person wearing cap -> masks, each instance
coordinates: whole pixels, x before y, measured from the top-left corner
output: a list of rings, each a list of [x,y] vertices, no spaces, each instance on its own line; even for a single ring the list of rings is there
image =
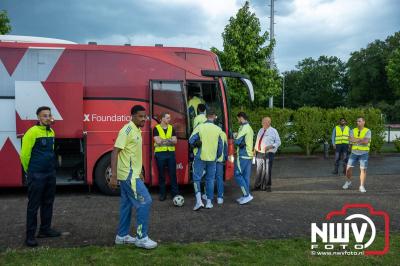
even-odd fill
[[[166,182],[165,178],[164,171],[165,166],[167,166],[170,179],[171,191],[171,198],[174,198],[178,193],[178,187],[176,173],[176,165],[175,146],[177,142],[177,139],[175,131],[173,127],[170,123],[171,117],[169,113],[162,113],[161,116],[161,123],[155,126],[153,130],[153,136],[155,144],[155,157],[157,165],[158,170],[159,190],[159,200],[163,202],[166,198]]]
[[[276,129],[271,126],[271,117],[264,117],[262,120],[262,127],[259,131],[257,137],[254,149],[256,158],[256,174],[254,186],[254,190],[263,190],[271,193],[272,173],[272,167],[274,158],[279,146],[281,145],[281,141],[278,133]]]
[[[243,112],[239,112],[237,115],[238,121],[240,125],[238,133],[235,138],[234,142],[237,147],[236,153],[235,168],[234,172],[236,181],[240,188],[243,196],[237,199],[237,202],[242,205],[247,203],[251,201],[253,197],[250,193],[250,186],[251,164],[252,159],[253,155],[253,141],[254,133],[251,127],[248,122],[247,114]]]
[[[40,213],[41,221],[38,238],[53,237],[59,237],[61,233],[51,228],[53,212],[53,207],[56,189],[56,159],[54,150],[55,138],[55,133],[51,126],[53,119],[50,108],[46,106],[38,107],[36,112],[38,123],[27,130],[22,139],[22,143],[20,157],[23,169],[27,177],[28,198],[26,224],[26,235],[25,244],[30,247],[39,246],[36,239],[37,221],[37,214],[40,207]]]
[[[342,157],[343,165],[343,172],[345,175],[346,171],[346,167],[348,159],[349,145],[350,128],[346,125],[347,123],[348,122],[344,118],[340,118],[338,125],[336,125],[332,132],[332,143],[333,147],[335,150],[335,160],[334,169],[332,173],[336,175],[338,174],[340,160]]]
[[[207,114],[207,121],[197,126],[192,133],[189,139],[189,143],[192,147],[196,147],[197,151],[194,159],[193,168],[193,179],[196,202],[193,210],[198,210],[204,206],[201,196],[201,189],[200,184],[204,171],[206,172],[206,185],[207,197],[206,208],[209,209],[213,208],[212,202],[214,195],[214,182],[216,171],[216,162],[222,153],[221,128],[214,124],[216,117],[215,111],[211,110]]]

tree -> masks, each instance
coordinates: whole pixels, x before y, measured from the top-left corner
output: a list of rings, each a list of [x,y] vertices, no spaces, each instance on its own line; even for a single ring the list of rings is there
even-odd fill
[[[11,31],[11,27],[9,17],[8,19],[7,11],[3,10],[1,11],[0,12],[0,34],[6,34],[10,32]]]
[[[235,17],[231,17],[228,24],[222,34],[223,42],[223,52],[214,47],[210,49],[219,57],[223,69],[227,71],[233,71],[242,73],[248,75],[253,83],[255,91],[255,106],[267,106],[268,98],[278,94],[281,89],[279,78],[277,71],[269,66],[268,60],[271,54],[275,42],[265,45],[268,39],[268,31],[261,34],[261,28],[259,20],[254,13],[250,12],[249,3],[247,0],[243,7],[237,13]],[[243,96],[247,94],[243,85],[236,80],[228,79],[229,94],[231,102],[235,106],[241,106],[245,104],[247,97]]]
[[[388,64],[386,67],[387,74],[389,86],[391,87],[393,91],[396,96],[400,96],[400,48],[396,48],[390,57]]]
[[[358,51],[351,53],[351,56],[347,63],[348,69],[348,76],[350,88],[350,92],[349,96],[350,102],[353,106],[364,106],[368,104],[375,105],[383,101],[392,104],[395,100],[394,88],[389,86],[386,68],[388,64],[391,55],[395,49],[400,48],[400,32],[396,32],[393,36],[389,36],[385,41],[377,40],[371,43],[365,48],[363,48]]]
[[[317,61],[312,58],[306,58],[298,63],[297,70],[294,70],[284,73],[285,79],[285,102],[287,107],[296,109],[303,106],[310,106],[326,108],[332,108],[345,105],[347,96],[346,73],[346,65],[337,57],[320,56]]]

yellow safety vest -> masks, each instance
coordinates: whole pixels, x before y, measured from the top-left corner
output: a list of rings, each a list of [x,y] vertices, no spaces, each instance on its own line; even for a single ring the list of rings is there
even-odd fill
[[[188,104],[188,108],[193,107],[195,114],[196,117],[198,114],[198,106],[199,104],[203,104],[205,103],[204,100],[196,96],[194,96],[189,102]]]
[[[364,139],[366,134],[367,133],[369,129],[367,128],[363,128],[359,135],[359,130],[360,129],[357,128],[353,129],[353,137],[358,140],[359,139]],[[367,151],[371,150],[370,149],[370,140],[368,144],[363,144],[353,143],[352,148],[352,150]]]
[[[164,129],[162,128],[160,124],[159,123],[156,127],[157,131],[158,129],[159,136],[163,141],[172,137],[172,133],[173,127],[170,125],[168,125],[167,131],[166,135]],[[155,145],[155,152],[176,151],[175,150],[175,146],[164,146],[156,144]]]
[[[344,127],[343,132],[340,127],[341,126],[336,126],[335,143],[336,144],[349,144],[349,138],[350,128],[347,126]]]

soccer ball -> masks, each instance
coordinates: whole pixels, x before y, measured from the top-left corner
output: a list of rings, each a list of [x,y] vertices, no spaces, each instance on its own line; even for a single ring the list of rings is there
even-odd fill
[[[173,204],[178,207],[179,207],[183,206],[184,202],[184,197],[180,195],[176,195],[173,199]]]

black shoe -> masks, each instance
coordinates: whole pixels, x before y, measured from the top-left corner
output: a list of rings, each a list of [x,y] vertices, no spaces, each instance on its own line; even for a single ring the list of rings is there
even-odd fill
[[[255,187],[254,186],[253,191],[260,191],[262,189],[259,187]]]
[[[61,233],[52,229],[48,229],[50,230],[44,231],[45,232],[40,231],[37,237],[40,238],[42,238],[57,237],[61,236]]]
[[[25,245],[29,247],[34,247],[38,246],[38,243],[35,238],[27,238],[25,241]]]
[[[159,198],[160,201],[165,201],[166,199],[166,195],[160,195]]]
[[[271,187],[268,187],[264,190],[267,192],[272,192],[272,191]]]

